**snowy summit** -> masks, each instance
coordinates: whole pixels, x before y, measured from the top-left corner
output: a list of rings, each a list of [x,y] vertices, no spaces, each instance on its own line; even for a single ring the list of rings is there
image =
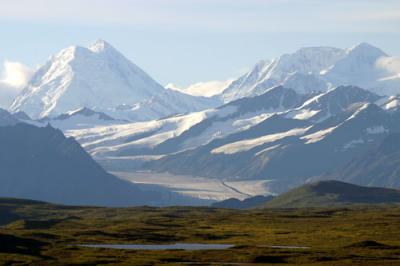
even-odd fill
[[[38,69],[27,86],[11,105],[10,112],[24,111],[33,118],[53,117],[74,110],[85,107],[114,116],[134,119],[143,115],[146,119],[169,115],[178,112],[195,111],[199,108],[209,107],[207,102],[199,100],[197,104],[191,104],[191,109],[180,108],[188,106],[188,102],[194,101],[193,97],[178,92],[167,90],[137,66],[126,58],[108,43],[103,40],[99,40],[89,47],[73,46],[65,49],[49,59],[43,66]],[[167,97],[176,100],[156,105],[154,101],[167,93]],[[153,99],[151,107],[149,101]]]

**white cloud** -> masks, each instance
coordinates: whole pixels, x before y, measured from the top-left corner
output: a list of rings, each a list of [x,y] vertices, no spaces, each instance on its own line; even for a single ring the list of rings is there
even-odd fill
[[[398,56],[392,56],[388,57],[383,57],[379,59],[378,59],[377,63],[376,63],[379,68],[387,70],[389,73],[400,76],[400,57]]]
[[[0,77],[0,108],[8,108],[14,99],[26,85],[29,81],[33,74],[33,70],[26,66],[21,63],[17,62],[5,61],[4,64],[3,72]]]
[[[175,85],[171,83],[167,84],[166,88],[182,92],[190,95],[197,96],[211,97],[220,94],[223,90],[227,88],[229,84],[233,81],[231,78],[230,80],[222,81],[217,81],[199,82],[191,85],[185,88],[180,88]]]
[[[8,84],[13,87],[18,88],[24,87],[29,81],[32,76],[33,72],[34,71],[30,68],[18,62],[5,61],[4,64],[4,72],[2,75],[2,79],[1,81]]]

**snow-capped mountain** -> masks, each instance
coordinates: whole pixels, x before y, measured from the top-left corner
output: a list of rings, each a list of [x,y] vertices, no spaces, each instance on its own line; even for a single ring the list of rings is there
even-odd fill
[[[221,97],[226,102],[243,97],[258,95],[275,86],[282,85],[293,89],[300,93],[306,93],[320,91],[326,91],[332,88],[343,85],[349,85],[358,86],[372,91],[380,95],[392,95],[400,92],[400,78],[398,68],[394,67],[396,59],[387,55],[380,49],[366,43],[362,43],[346,50],[328,47],[315,47],[303,48],[292,54],[285,54],[270,62],[266,61],[262,61],[256,64],[252,70],[231,83],[224,91]]]
[[[131,62],[104,40],[99,40],[88,48],[77,46],[68,47],[49,59],[47,63],[37,70],[28,85],[12,104],[10,108],[11,112],[23,111],[33,118],[54,117],[84,107],[97,111],[106,113],[117,118],[122,118],[142,120],[150,118],[157,118],[177,113],[194,111],[211,107],[217,104],[215,100],[209,101],[175,91],[165,89],[137,66]],[[156,102],[160,99],[163,99],[166,93],[172,101]],[[142,108],[144,104],[146,108]]]
[[[326,47],[310,47],[308,48],[303,48],[292,54],[285,54],[271,61],[261,61],[254,66],[253,69],[236,80],[223,92],[223,98],[225,102],[243,97],[260,94],[267,89],[272,87],[289,83],[291,79],[298,79],[308,80],[306,87],[299,83],[294,89],[301,93],[312,91],[318,91],[323,89],[318,79],[314,79],[314,74],[319,75],[320,72],[330,67],[337,61],[345,56],[345,51],[341,49]],[[304,88],[298,87],[302,85]]]

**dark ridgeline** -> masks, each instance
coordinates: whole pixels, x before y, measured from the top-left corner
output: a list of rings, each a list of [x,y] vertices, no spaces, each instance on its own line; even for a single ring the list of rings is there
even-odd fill
[[[250,197],[243,200],[240,200],[235,198],[231,198],[221,201],[215,203],[210,206],[217,208],[238,209],[249,209],[258,207],[263,205],[274,198],[273,196],[269,196],[257,195],[259,196]]]
[[[119,206],[141,205],[161,199],[161,195],[156,192],[149,193],[141,190],[133,184],[119,179],[105,172],[83,149],[73,138],[66,138],[61,131],[48,126],[41,128],[22,123],[16,125],[0,127],[0,196],[7,197],[25,198],[65,204],[84,205]]]

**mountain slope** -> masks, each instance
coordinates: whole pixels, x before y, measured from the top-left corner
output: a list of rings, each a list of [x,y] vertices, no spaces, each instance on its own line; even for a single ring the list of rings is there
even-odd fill
[[[316,122],[319,122],[338,114],[344,111],[354,104],[362,102],[373,103],[383,98],[375,94],[355,86],[340,86],[329,90],[326,92],[319,94],[303,103],[303,105],[288,112],[286,116],[291,118],[304,119]]]
[[[337,179],[362,185],[400,188],[400,133],[394,133],[389,135],[381,142],[363,154],[359,155],[344,166],[323,177],[329,179]]]
[[[291,208],[314,207],[345,206],[352,204],[371,204],[394,203],[400,203],[400,190],[372,187],[364,187],[338,181],[328,180],[330,181],[321,181],[301,186],[278,196],[265,204],[264,207],[271,208]]]
[[[162,205],[171,203],[174,199],[183,201],[184,197],[180,197],[154,190],[144,191],[136,185],[119,179],[105,172],[81,147],[73,138],[66,138],[60,131],[48,126],[41,128],[26,124],[20,123],[13,126],[0,127],[0,173],[0,197],[13,197],[47,201],[57,203],[79,205],[125,206],[151,204]]]
[[[157,118],[181,112],[194,111],[215,105],[215,101],[200,98],[165,89],[137,66],[131,62],[105,41],[99,40],[88,48],[77,46],[70,47],[63,50],[55,56],[51,57],[48,62],[36,71],[29,84],[13,103],[10,108],[11,112],[24,111],[33,118],[42,118],[46,116],[52,117],[84,107],[109,114],[116,118],[139,119],[143,115],[146,119],[150,116]],[[155,104],[142,111],[141,107],[146,102],[159,95],[166,93],[175,101],[166,101],[161,104],[163,108]],[[148,113],[149,108],[152,108],[152,112]],[[164,97],[160,95],[158,99]]]

